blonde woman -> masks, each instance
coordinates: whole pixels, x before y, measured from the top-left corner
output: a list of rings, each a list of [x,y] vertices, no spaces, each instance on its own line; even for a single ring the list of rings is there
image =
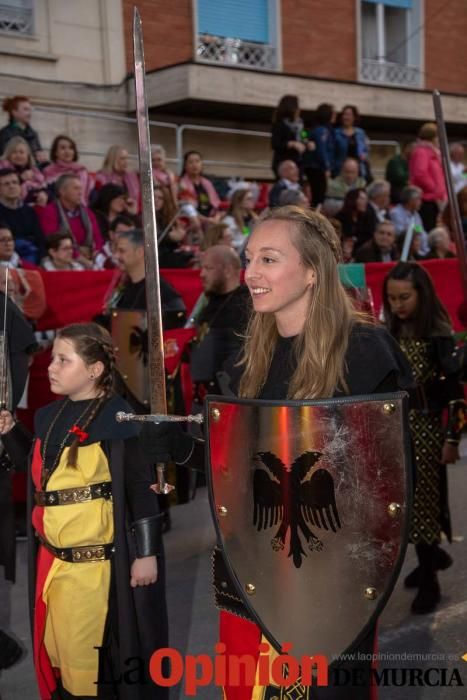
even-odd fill
[[[240,252],[245,244],[246,237],[250,234],[254,224],[258,218],[254,210],[255,202],[255,198],[250,188],[246,187],[237,189],[233,194],[231,198],[231,203],[226,216],[224,217],[223,222],[228,225],[232,236],[232,244],[236,251]]]
[[[110,147],[104,160],[101,170],[96,173],[96,190],[109,183],[116,184],[124,188],[128,194],[127,202],[128,208],[131,213],[137,213],[140,209],[140,187],[138,175],[136,172],[129,169],[129,157],[127,149],[123,145],[115,144]]]
[[[292,206],[275,209],[259,221],[247,242],[245,280],[251,294],[253,309],[240,362],[237,366],[239,376],[231,384],[240,397],[272,400],[328,398],[341,395],[367,395],[395,391],[411,382],[410,370],[395,342],[385,330],[369,323],[355,311],[339,279],[338,264],[341,259],[340,242],[331,223],[318,213]],[[175,462],[200,467],[202,446],[173,424],[166,423],[158,426],[146,423],[141,437],[146,453],[155,461],[168,461],[169,455]],[[246,611],[240,604],[234,612],[221,612],[220,638],[226,645],[226,653],[257,653],[262,632],[250,622],[244,620]],[[312,697],[317,700],[370,699],[369,679],[367,687],[345,687],[313,688]],[[360,659],[370,658],[374,649],[375,627],[371,627],[366,636],[353,650],[360,652],[359,661],[343,665],[368,678],[371,662]],[[272,689],[264,690],[249,687],[237,688],[225,687],[225,700],[247,700],[272,696]],[[221,591],[229,585],[215,580],[215,588]],[[334,679],[330,673],[330,686]]]
[[[18,175],[21,182],[21,198],[27,203],[31,203],[45,205],[48,200],[46,180],[40,170],[36,167],[36,163],[30,147],[26,140],[20,136],[16,136],[8,141],[0,163],[0,168],[12,168]]]

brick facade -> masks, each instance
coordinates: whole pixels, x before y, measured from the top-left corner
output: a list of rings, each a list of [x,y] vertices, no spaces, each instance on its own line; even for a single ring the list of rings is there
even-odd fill
[[[137,4],[143,23],[146,71],[148,71],[188,61],[193,58],[193,13],[191,0],[139,0]],[[134,0],[123,0],[123,5],[125,36],[125,46],[128,72],[133,72],[133,51],[132,36]]]
[[[335,0],[331,2],[320,0],[281,0],[282,24],[282,41],[283,69],[285,73],[344,80],[355,80],[357,72],[357,51],[355,4],[354,0]]]
[[[467,38],[467,0],[453,0],[449,3],[441,3],[437,0],[425,0],[425,88],[431,90],[436,88],[443,92],[467,94],[467,70],[464,58],[466,36]]]

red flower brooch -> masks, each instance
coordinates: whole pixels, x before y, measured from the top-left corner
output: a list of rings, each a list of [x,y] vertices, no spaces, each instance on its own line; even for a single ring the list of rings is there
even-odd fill
[[[89,437],[89,433],[83,431],[80,427],[75,424],[72,427],[68,432],[77,435],[79,443],[83,442]]]

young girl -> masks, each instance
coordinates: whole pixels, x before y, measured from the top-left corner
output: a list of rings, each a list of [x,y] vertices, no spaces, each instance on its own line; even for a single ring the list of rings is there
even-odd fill
[[[417,467],[417,480],[411,526],[410,539],[415,545],[419,565],[405,580],[406,587],[419,589],[412,605],[412,612],[420,614],[432,612],[440,601],[440,590],[436,572],[451,565],[452,561],[449,555],[439,548],[441,532],[451,541],[451,531],[448,505],[446,464],[459,460],[458,446],[460,434],[459,414],[463,415],[463,391],[460,381],[460,364],[456,352],[449,315],[436,295],[431,279],[425,270],[417,263],[399,263],[386,277],[383,290],[384,313],[388,329],[397,340],[411,365],[417,385],[414,399],[411,403],[410,420]],[[450,409],[447,430],[443,428],[442,415],[444,408]]]
[[[139,698],[147,697],[166,698],[165,690],[154,686],[147,676],[147,660],[156,648],[167,645],[167,622],[164,589],[163,555],[157,500],[149,485],[153,480],[150,466],[141,453],[135,429],[131,424],[124,427],[115,420],[116,411],[129,408],[121,398],[112,394],[114,359],[111,337],[100,326],[91,323],[71,325],[58,332],[53,348],[49,377],[52,391],[64,398],[38,410],[35,422],[35,439],[4,410],[0,415],[0,432],[12,460],[19,463],[33,441],[30,483],[32,508],[30,540],[31,548],[31,601],[34,659],[41,700],[100,697]],[[132,656],[144,661],[147,686],[127,684],[122,678]]]
[[[273,210],[260,221],[249,238],[246,249],[247,266],[245,280],[251,294],[254,311],[246,335],[246,340],[240,364],[236,393],[242,397],[274,400],[324,398],[345,394],[360,395],[395,391],[410,380],[410,372],[397,346],[386,331],[361,320],[339,280],[337,265],[340,259],[340,245],[336,232],[328,220],[312,211],[290,206]],[[214,582],[219,606],[232,612],[221,612],[220,637],[227,646],[227,653],[257,655],[261,634],[257,626],[243,618],[248,616],[239,598],[229,603],[230,586],[224,577]],[[170,454],[176,462],[200,467],[202,446],[170,423],[158,425],[148,424],[140,436],[148,453],[164,461]],[[370,697],[370,687],[345,687],[302,689],[300,697],[316,700],[365,700]],[[225,700],[261,700],[275,696],[298,697],[299,690],[242,686],[225,688]],[[357,649],[371,658],[375,634],[373,627]],[[350,664],[358,673],[369,674],[370,662]],[[283,599],[277,605],[288,605]]]

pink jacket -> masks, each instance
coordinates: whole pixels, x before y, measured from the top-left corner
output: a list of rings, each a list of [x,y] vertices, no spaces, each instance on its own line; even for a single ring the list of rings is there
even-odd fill
[[[127,171],[123,177],[117,173],[112,173],[100,170],[96,174],[96,180],[95,178],[96,189],[99,190],[103,185],[111,183],[122,187],[126,189],[128,196],[136,202],[138,207],[138,212],[141,208],[141,198],[139,178],[136,171]]]
[[[217,210],[220,205],[220,200],[214,187],[210,180],[205,177],[201,177],[201,183],[207,194],[212,207]],[[187,192],[191,195],[194,200],[197,200],[197,196],[195,188],[191,179],[186,174],[179,179],[179,198],[181,200],[180,193]]]
[[[59,212],[55,202],[53,202],[44,207],[36,207],[35,210],[38,217],[41,228],[45,236],[58,232],[63,229],[62,228]],[[86,230],[77,209],[74,216],[68,218],[68,224],[78,246],[84,245],[86,237]],[[93,211],[86,207],[85,208],[90,223],[95,250],[100,251],[103,245],[103,239],[95,216]]]
[[[439,152],[430,142],[424,141],[420,141],[415,147],[410,157],[409,164],[409,178],[411,184],[422,189],[422,199],[425,201],[440,201],[447,200],[447,194],[443,170]]]
[[[47,184],[53,184],[61,175],[68,174],[78,175],[83,188],[82,204],[87,205],[89,195],[93,187],[93,181],[87,169],[82,164],[75,162],[67,163],[57,160],[57,161],[49,164],[43,171]]]

